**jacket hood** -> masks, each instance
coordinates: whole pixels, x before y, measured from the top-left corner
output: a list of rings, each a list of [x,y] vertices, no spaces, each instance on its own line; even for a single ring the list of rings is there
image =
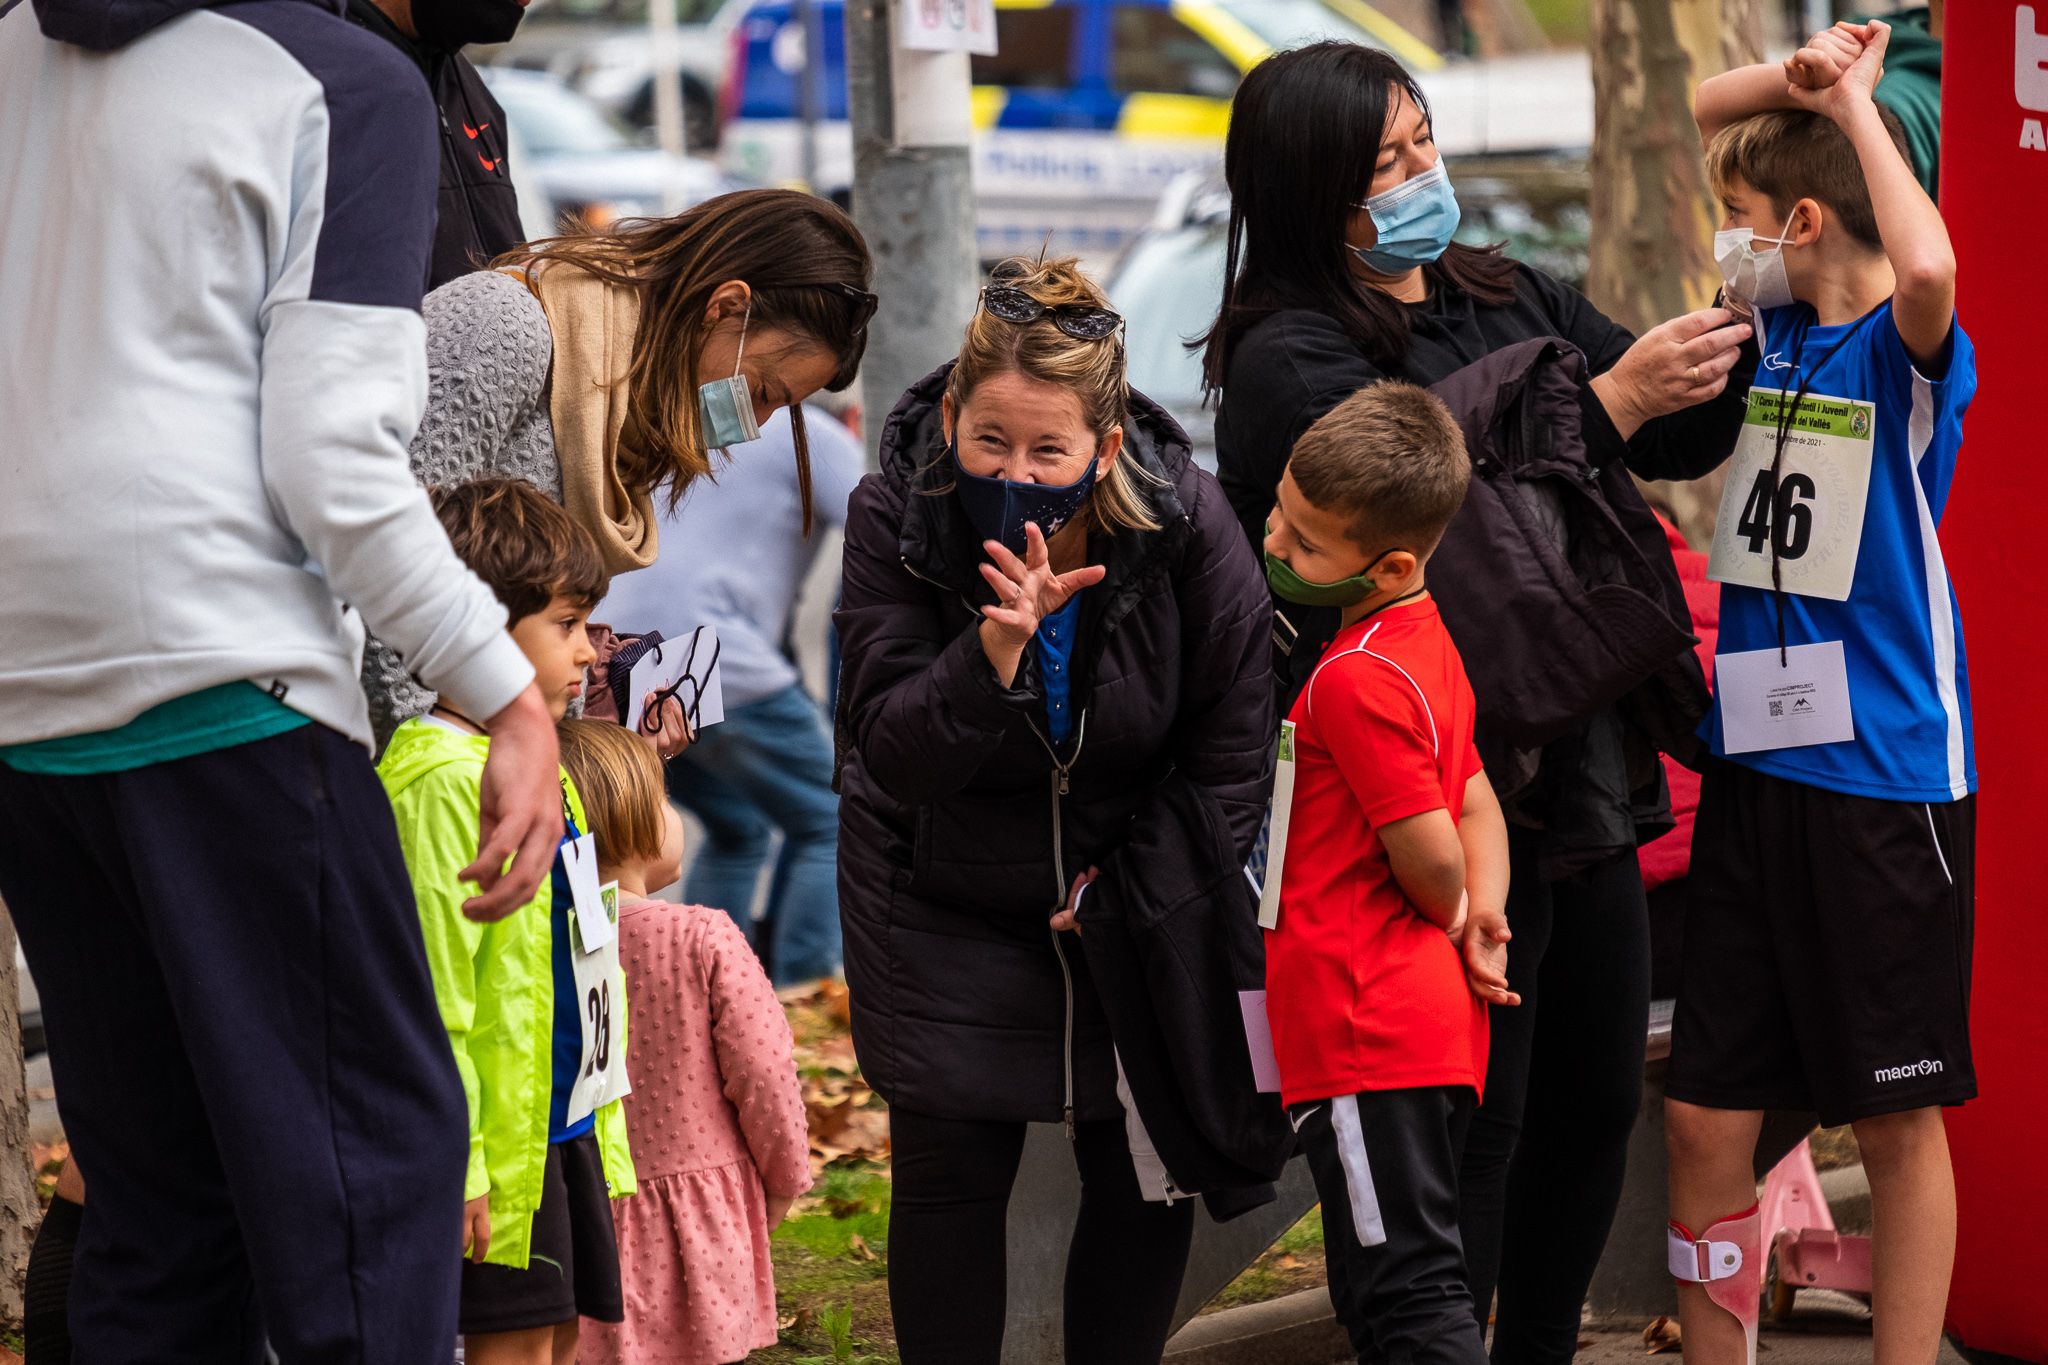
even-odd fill
[[[1910,70],[1938,79],[1941,73],[1943,49],[1941,42],[1933,37],[1928,29],[1929,13],[1925,9],[1884,16],[1893,31],[1884,56],[1886,70]]]
[[[218,0],[32,0],[42,30],[48,38],[96,51],[106,51],[119,48],[151,30],[186,13],[209,7]],[[338,0],[304,0],[340,14],[342,8]]]
[[[393,735],[378,764],[379,776],[392,797],[439,769],[452,764],[461,764],[481,769],[488,753],[488,738],[459,733],[442,725],[415,718],[402,723]]]

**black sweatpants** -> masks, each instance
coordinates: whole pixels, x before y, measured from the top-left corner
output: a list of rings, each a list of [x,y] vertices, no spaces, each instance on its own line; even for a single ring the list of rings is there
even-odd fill
[[[1640,1105],[1648,1013],[1649,952],[1646,901],[1636,857],[1624,854],[1567,879],[1548,884],[1538,876],[1538,835],[1510,827],[1509,978],[1524,1000],[1518,1008],[1489,1008],[1491,1052],[1484,1100],[1471,1119],[1460,1176],[1461,1224],[1475,1309],[1482,1322],[1497,1286],[1499,1295],[1490,1357],[1498,1365],[1570,1361],[1576,1348],[1582,1307],[1619,1203],[1630,1133]]]
[[[904,1365],[998,1365],[1001,1355],[1005,1315],[1007,1210],[1026,1132],[1024,1123],[942,1120],[896,1108],[891,1111],[893,1187],[888,1254],[890,1295],[897,1342]],[[1123,1119],[1078,1123],[1073,1144],[1082,1187],[1080,1214],[1072,1236],[1064,1288],[1066,1365],[1146,1365],[1164,1353],[1193,1231],[1193,1199],[1160,1204],[1143,1200],[1126,1143]]]
[[[466,1106],[429,979],[416,911],[388,803],[363,749],[322,726],[308,725],[270,739],[122,773],[64,778],[0,771],[0,883],[42,998],[60,1116],[92,1187],[80,1226],[69,1302],[74,1355],[98,1365],[260,1362],[265,1334],[285,1365],[410,1365],[452,1358],[467,1140]]]
[[[1429,1087],[1368,1092],[1299,1104],[1291,1108],[1321,1203],[1329,1289],[1337,1316],[1361,1362],[1389,1365],[1482,1365],[1487,1356],[1467,1285],[1458,1221],[1457,1161],[1474,1102],[1469,1088]]]

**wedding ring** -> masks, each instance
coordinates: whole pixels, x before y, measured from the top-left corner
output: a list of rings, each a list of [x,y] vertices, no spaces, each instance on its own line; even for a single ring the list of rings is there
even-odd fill
[[[1696,385],[1700,380],[1700,371],[1699,366],[1695,365],[1688,368],[1687,375],[1689,382]]]

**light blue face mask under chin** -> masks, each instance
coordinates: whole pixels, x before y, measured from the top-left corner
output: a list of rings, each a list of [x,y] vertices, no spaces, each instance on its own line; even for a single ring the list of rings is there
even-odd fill
[[[1369,247],[1348,247],[1369,268],[1382,275],[1398,276],[1439,259],[1451,242],[1462,218],[1454,190],[1441,160],[1435,166],[1355,206],[1370,214],[1376,233],[1376,242]]]
[[[725,448],[757,440],[761,434],[748,381],[741,367],[751,305],[743,318],[733,376],[701,383],[698,392],[700,438],[706,449]]]

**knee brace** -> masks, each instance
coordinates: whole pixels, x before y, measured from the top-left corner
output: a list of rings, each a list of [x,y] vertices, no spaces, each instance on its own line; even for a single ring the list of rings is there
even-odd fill
[[[1762,1242],[1760,1207],[1755,1204],[1745,1211],[1716,1221],[1697,1236],[1675,1220],[1668,1224],[1668,1267],[1675,1280],[1700,1284],[1712,1302],[1735,1317],[1745,1329],[1749,1365],[1756,1363],[1759,1308],[1765,1270]]]

